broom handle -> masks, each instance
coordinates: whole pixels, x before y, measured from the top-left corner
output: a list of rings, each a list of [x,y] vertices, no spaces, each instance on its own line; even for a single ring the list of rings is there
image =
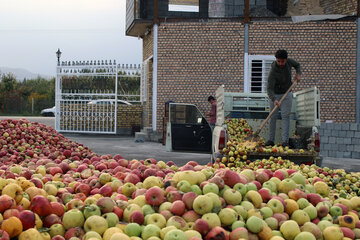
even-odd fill
[[[262,123],[260,127],[256,132],[256,136],[257,135],[261,132],[262,129],[272,116],[278,109],[281,105],[284,100],[290,91],[294,88],[297,83],[297,82],[295,79],[290,87],[285,93],[282,97],[279,102],[279,105],[275,105],[273,109],[268,116]]]

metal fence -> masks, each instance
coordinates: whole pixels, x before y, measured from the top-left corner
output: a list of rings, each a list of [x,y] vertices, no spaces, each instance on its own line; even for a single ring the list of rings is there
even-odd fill
[[[103,133],[115,134],[118,118],[118,112],[122,105],[137,104],[141,104],[141,92],[140,88],[141,82],[141,69],[140,65],[130,64],[118,64],[114,61],[103,61],[71,61],[62,62],[57,66],[56,89],[56,122],[55,127],[57,131],[64,132]]]

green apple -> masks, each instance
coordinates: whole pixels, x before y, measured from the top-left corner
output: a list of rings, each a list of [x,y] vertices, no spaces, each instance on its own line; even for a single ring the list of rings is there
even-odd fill
[[[316,240],[316,239],[313,234],[312,234],[308,232],[302,232],[300,233],[296,236],[294,240]]]
[[[83,213],[85,218],[87,219],[89,217],[94,215],[101,216],[101,212],[100,208],[96,205],[94,204],[90,204],[92,205],[88,205],[83,208]]]
[[[296,184],[300,184],[304,186],[305,186],[306,182],[306,180],[305,176],[300,173],[301,172],[297,172],[293,174],[292,174],[291,178]]]
[[[109,228],[114,227],[115,227],[118,222],[119,224],[119,218],[115,213],[111,212],[110,213],[106,213],[101,216],[106,219]]]
[[[306,223],[300,228],[302,232],[308,232],[312,233],[315,237],[317,239],[322,239],[322,232],[319,227],[315,224],[311,222],[308,222]]]
[[[278,190],[283,193],[287,193],[286,194],[291,190],[295,189],[296,187],[296,185],[295,181],[289,178],[285,178],[287,179],[282,180],[279,184]]]
[[[262,214],[264,219],[266,219],[272,216],[273,216],[273,212],[271,208],[267,207],[264,207],[260,209],[260,211]]]
[[[261,232],[264,226],[264,224],[263,220],[255,216],[251,216],[246,222],[247,229],[251,231],[253,233],[257,233]]]
[[[86,232],[82,239],[85,240],[93,239],[97,239],[102,240],[102,238],[100,234],[94,231],[90,231]]]
[[[309,201],[308,200],[304,198],[301,198],[297,200],[297,202],[299,206],[300,209],[303,209],[310,205]]]
[[[268,217],[270,218],[267,218],[264,220],[269,227],[273,230],[277,230],[278,228],[278,221],[277,219],[273,217]]]
[[[227,204],[233,205],[234,206],[240,204],[242,199],[242,196],[240,192],[236,190],[232,189],[228,189],[224,192],[223,197]]]
[[[171,202],[163,202],[160,206],[159,208],[159,212],[161,212],[165,210],[169,210],[170,211],[172,204]]]
[[[189,191],[196,193],[198,195],[202,195],[202,191],[200,187],[197,185],[191,185],[191,190]]]
[[[185,180],[182,180],[178,182],[177,187],[178,190],[185,193],[191,191],[191,186],[189,182]]]
[[[201,219],[205,220],[209,225],[210,229],[216,226],[221,226],[221,221],[218,214],[214,213],[207,213],[203,215]]]
[[[238,220],[239,221],[235,221],[231,226],[231,230],[235,230],[236,228],[245,227],[245,225],[246,225],[244,221]]]
[[[237,183],[233,186],[233,190],[234,189],[240,192],[242,195],[244,197],[247,191],[247,187],[243,184],[241,183]]]
[[[306,183],[305,188],[306,193],[316,193],[314,186],[311,184],[307,184]]]
[[[101,173],[100,177],[99,175],[99,180],[102,185],[104,185],[109,182],[111,181],[112,177],[109,173]]]
[[[203,188],[202,190],[204,195],[207,193],[213,192],[211,193],[219,194],[219,189],[218,185],[217,185],[214,183],[207,183]]]
[[[187,237],[185,233],[185,232],[182,231],[178,229],[174,229],[172,230],[171,230],[165,234],[164,240],[180,240],[187,239]]]
[[[102,218],[104,217],[93,215],[95,216],[89,216],[91,217],[87,218],[84,224],[84,229],[86,232],[90,231],[94,231],[102,235],[108,227],[108,224],[105,218]]]
[[[332,206],[329,211],[331,216],[342,216],[343,214],[342,208],[338,206]]]
[[[62,221],[65,228],[67,230],[74,227],[83,227],[85,219],[84,218],[83,213],[79,210],[75,208],[76,209],[72,209],[64,213]]]
[[[170,230],[178,229],[174,226],[168,226],[166,227],[161,229],[160,232],[160,239],[164,239],[167,232],[172,231]]]
[[[65,236],[65,229],[63,225],[58,223],[56,224],[51,225],[49,233],[51,237],[53,237],[57,235],[64,236]]]
[[[251,190],[256,191],[257,191],[257,186],[253,183],[248,183],[245,185],[246,187],[247,192]]]
[[[202,235],[197,231],[191,229],[186,231],[185,230],[186,239],[190,239],[193,238],[198,239],[202,239]]]
[[[142,206],[142,212],[144,216],[155,213],[155,212],[154,208],[150,205],[148,204],[146,204]]]
[[[323,232],[325,228],[332,226],[333,226],[333,223],[329,221],[325,220],[321,220],[317,225],[320,229],[322,232]]]
[[[212,192],[205,194],[206,196],[210,197],[213,203],[213,207],[212,212],[216,212],[217,213],[221,210],[222,206],[222,203],[220,197],[216,194]]]
[[[277,186],[275,182],[273,181],[266,181],[268,182],[264,182],[262,186],[263,188],[267,188],[268,189],[272,192],[276,192],[277,190]]]
[[[263,200],[261,196],[258,192],[253,190],[249,190],[246,194],[244,199],[250,202],[254,205],[254,207],[258,209],[262,207],[261,206],[263,202]]]
[[[267,207],[272,208],[270,209],[274,212],[272,213],[283,213],[284,211],[284,206],[280,200],[273,198],[274,199],[270,199],[267,203]]]
[[[283,236],[281,232],[277,230],[273,230],[272,232],[273,236],[278,236],[283,238]]]
[[[131,237],[134,236],[139,237],[141,235],[142,229],[140,225],[136,223],[131,223],[127,224],[124,230],[125,234],[126,234]]]
[[[251,202],[247,201],[242,201],[240,205],[244,207],[246,210],[247,211],[251,209],[254,209],[255,208],[253,204]]]
[[[128,182],[129,183],[125,183],[122,187],[122,194],[123,194],[128,197],[131,197],[134,191],[136,191],[137,187],[132,183]]]
[[[213,208],[213,203],[212,199],[208,196],[204,195],[200,195],[196,197],[193,203],[193,207],[194,211],[201,215],[203,215],[210,212]]]
[[[317,217],[317,210],[315,206],[314,208],[314,206],[310,204],[310,205],[303,209],[308,215],[312,221],[314,219]]]
[[[162,215],[158,213],[156,213],[149,215],[149,217],[147,219],[147,224],[152,224],[157,226],[161,229],[165,227],[166,226],[166,222],[167,222],[165,217]]]
[[[306,211],[302,210],[296,210],[292,213],[291,217],[291,221],[292,220],[296,221],[299,226],[300,226],[306,223],[306,222],[310,222],[310,218]]]
[[[224,192],[228,189],[231,189],[229,186],[225,185],[224,186],[221,190],[220,189],[219,196],[223,197]]]
[[[134,203],[130,204],[124,209],[123,215],[123,219],[127,222],[130,222],[130,217],[133,212],[138,211],[142,212],[142,210],[140,206],[136,204],[132,204]]]
[[[153,224],[149,224],[145,226],[142,230],[142,231],[141,235],[142,239],[146,240],[151,237],[160,237],[160,228],[157,226]]]
[[[245,220],[245,218],[246,220],[248,215],[247,211],[248,211],[244,206],[240,205],[237,205],[232,208],[238,213],[238,214],[241,218]]]
[[[238,220],[238,216],[239,216],[237,212],[231,208],[224,208],[222,209],[221,209],[218,215],[219,215],[220,220],[223,225],[230,226],[236,221]]]
[[[293,239],[300,233],[300,229],[298,224],[296,221],[292,220],[287,220],[282,224],[280,228],[280,232],[281,232],[285,239]]]

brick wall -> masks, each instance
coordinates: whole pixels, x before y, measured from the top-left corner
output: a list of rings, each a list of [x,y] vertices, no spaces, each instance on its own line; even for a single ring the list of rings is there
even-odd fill
[[[217,87],[222,84],[233,91],[242,91],[243,87],[243,48],[244,44],[243,40],[244,28],[242,23],[229,21],[212,21],[206,22],[169,23],[163,24],[159,28],[158,61],[158,90],[157,121],[158,131],[162,131],[162,118],[164,115],[165,102],[172,100],[176,102],[188,103],[192,103],[197,105],[203,114],[210,110],[210,106],[206,99],[210,95],[214,95]]]
[[[355,15],[357,11],[357,0],[331,0],[333,1],[325,0],[320,0],[320,4],[322,8],[323,7],[325,14],[338,14],[351,15]]]
[[[191,103],[196,104],[204,115],[211,108],[207,101],[207,96],[214,95],[216,88],[223,83],[229,91],[243,91],[243,70],[244,26],[239,20],[217,20],[199,21],[176,23],[172,22],[164,23],[159,27],[158,58],[158,90],[157,121],[158,131],[162,131],[162,118],[164,114],[164,102],[171,100],[176,102]],[[249,27],[249,54],[256,55],[273,55],[276,50],[283,48],[289,50],[289,56],[302,63],[303,73],[302,81],[296,89],[301,89],[316,86],[320,89],[321,97],[321,121],[332,120],[337,123],[349,123],[355,121],[355,92],[356,70],[356,26],[354,21],[330,21],[308,22],[294,24],[289,20],[275,20],[271,21],[260,21],[251,23]],[[144,41],[144,46],[148,44]]]
[[[152,78],[153,70],[152,65],[153,61],[151,60],[147,62],[147,67],[146,65],[147,72],[145,73],[146,83],[146,99],[144,103],[143,104],[143,125],[144,127],[148,127],[152,126]],[[152,27],[150,34],[144,36],[143,41],[143,61],[147,60],[148,59],[152,56],[153,56],[153,29]]]
[[[143,61],[147,59],[153,55],[153,27],[150,32],[150,34],[144,36],[143,39]]]
[[[321,99],[321,107],[320,112],[322,121],[329,120],[340,123],[345,122],[355,122],[355,107],[356,63],[356,24],[352,21],[334,21],[307,22],[296,24],[285,21],[276,21],[272,22],[256,22],[251,24],[249,32],[250,37],[249,42],[249,54],[260,55],[273,55],[276,50],[282,48],[287,49],[289,53],[289,57],[293,58],[301,63],[303,75],[302,80],[296,89],[301,89],[316,86],[320,89]]]

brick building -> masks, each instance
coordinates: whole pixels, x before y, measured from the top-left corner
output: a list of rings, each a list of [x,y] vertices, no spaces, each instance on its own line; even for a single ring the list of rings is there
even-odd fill
[[[139,1],[127,0],[127,18],[126,35],[143,38],[143,54],[144,78],[146,82],[143,87],[146,98],[144,110],[144,126],[151,126],[159,132],[162,130],[165,102],[171,101],[196,104],[204,114],[209,111],[208,96],[214,94],[217,87],[223,83],[228,91],[253,92],[265,91],[266,77],[276,49],[287,49],[290,57],[300,62],[303,70],[302,80],[296,89],[301,89],[314,86],[319,87],[321,94],[321,121],[331,120],[337,123],[354,123],[356,119],[357,49],[356,0],[317,0],[317,11],[322,11],[323,15],[342,14],[347,16],[333,20],[324,19],[316,21],[293,22],[291,17],[285,17],[289,4],[301,4],[299,10],[310,13],[312,9],[305,9],[309,0],[290,1],[274,0],[250,0],[249,8],[245,8],[245,1],[239,0],[195,1],[193,12],[169,11],[169,5],[181,4],[181,0],[158,0],[154,7],[154,1]],[[250,22],[245,24],[248,15],[244,15],[244,9],[249,9]]]

